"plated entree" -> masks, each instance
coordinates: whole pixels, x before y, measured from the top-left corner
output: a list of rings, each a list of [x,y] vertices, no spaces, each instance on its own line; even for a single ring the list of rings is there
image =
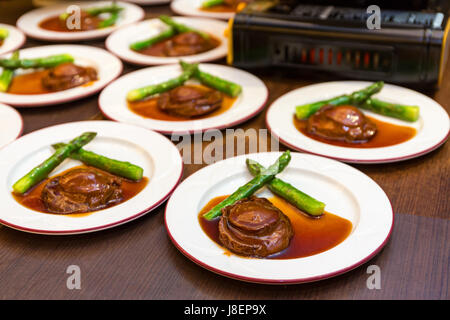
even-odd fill
[[[346,219],[337,216],[325,211],[325,204],[306,194],[287,182],[275,177],[279,173],[285,169],[291,159],[290,152],[286,151],[278,158],[276,162],[267,168],[252,159],[246,159],[247,168],[254,178],[230,195],[213,198],[207,204],[199,213],[199,222],[206,234],[214,241],[232,252],[241,256],[259,258],[292,259],[312,255],[330,249],[344,240],[350,233],[352,229],[352,223]],[[269,199],[253,195],[265,186],[276,196]]]
[[[156,36],[130,44],[130,49],[136,52],[146,55],[160,57],[175,57],[195,55],[201,53],[217,48],[220,44],[220,40],[207,32],[195,29],[181,23],[177,22],[168,16],[162,14],[159,18],[167,27]]]
[[[144,177],[142,168],[128,162],[112,159],[81,148],[95,138],[96,132],[86,132],[67,143],[60,143],[52,145],[55,151],[53,155],[15,182],[12,187],[12,195],[21,205],[39,212],[58,214],[82,214],[96,211],[114,206],[131,198],[141,191],[148,184],[148,179]],[[83,164],[76,166],[54,176],[49,175],[55,169],[67,158],[78,160]]]
[[[144,117],[161,120],[174,121],[183,121],[191,119],[196,119],[213,116],[229,109],[232,105],[237,96],[241,93],[243,87],[237,84],[200,70],[198,64],[193,64],[181,61],[182,72],[179,76],[160,83],[131,90],[127,94],[128,108],[134,112]],[[185,83],[191,79],[194,79],[200,83]]]
[[[297,106],[295,110],[294,123],[297,129],[304,134],[313,139],[323,142],[340,146],[368,148],[389,146],[404,142],[414,137],[416,131],[413,127],[391,124],[365,115],[361,110],[368,110],[375,113],[409,122],[416,122],[419,118],[419,106],[404,105],[387,102],[371,97],[382,90],[384,83],[379,81],[361,90],[317,102]]]
[[[10,58],[0,59],[0,65],[3,69],[0,78],[0,92],[6,92],[12,94],[42,94],[60,91],[88,84],[98,79],[96,69],[92,67],[87,67],[76,64],[72,55],[68,54],[60,54],[36,58],[27,58],[21,59],[19,56],[19,51],[15,51]],[[19,70],[27,70],[20,75],[17,71]]]

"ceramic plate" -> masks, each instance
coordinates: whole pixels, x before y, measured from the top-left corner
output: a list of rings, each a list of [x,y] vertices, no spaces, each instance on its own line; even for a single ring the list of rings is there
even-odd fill
[[[196,29],[208,32],[221,41],[219,46],[209,51],[202,53],[188,56],[172,57],[161,57],[145,55],[132,50],[129,47],[132,43],[156,36],[163,30],[167,29],[167,25],[157,19],[146,20],[120,29],[116,31],[107,38],[106,43],[107,49],[125,61],[136,64],[143,65],[155,65],[177,63],[181,59],[190,62],[202,62],[216,60],[226,56],[228,47],[228,39],[223,35],[227,26],[225,22],[209,19],[178,17],[173,17],[176,21]]]
[[[267,88],[260,79],[247,72],[234,68],[226,66],[211,64],[199,64],[201,70],[239,84],[242,86],[242,92],[237,98],[231,108],[222,113],[212,117],[197,120],[179,121],[165,121],[152,119],[143,117],[131,111],[128,107],[126,99],[126,95],[130,90],[144,86],[163,82],[167,80],[178,76],[182,72],[180,65],[170,65],[146,68],[124,75],[112,83],[101,92],[99,99],[99,106],[103,114],[108,118],[113,120],[137,125],[163,133],[168,134],[176,133],[183,134],[189,132],[200,132],[210,129],[220,129],[227,128],[247,120],[259,113],[265,105],[268,94]]]
[[[218,19],[228,20],[234,16],[234,12],[217,12],[201,10],[201,5],[204,0],[173,0],[171,3],[171,9],[176,13],[180,15],[191,16],[208,17]]]
[[[59,15],[65,12],[70,5],[77,5],[82,8],[89,7],[96,7],[107,6],[111,4],[111,1],[91,1],[89,2],[71,2],[39,8],[28,12],[21,16],[17,22],[17,27],[30,37],[50,41],[73,41],[94,39],[103,38],[105,37],[115,30],[121,27],[138,21],[143,19],[145,14],[143,9],[134,4],[123,2],[116,2],[119,6],[124,8],[121,13],[121,15],[114,26],[95,30],[72,32],[61,32],[48,30],[44,29],[39,26],[41,22],[48,18]]]
[[[1,131],[0,138],[0,148],[1,148],[13,141],[20,136],[23,130],[23,121],[22,117],[19,112],[15,109],[7,105],[0,103],[0,133]]]
[[[13,26],[5,24],[0,24],[0,28],[4,28],[8,29],[9,33],[8,37],[4,40],[2,45],[0,45],[0,55],[13,51],[21,47],[25,42],[26,38],[22,31],[21,31]]]
[[[420,119],[413,123],[407,122],[375,114],[367,111],[362,111],[367,115],[385,122],[415,128],[417,132],[414,137],[402,143],[386,147],[370,148],[353,148],[336,146],[311,139],[298,131],[294,125],[293,120],[295,106],[317,101],[324,100],[361,89],[371,84],[370,82],[358,81],[338,81],[316,84],[294,90],[280,97],[270,106],[266,115],[266,124],[273,135],[279,138],[282,143],[293,149],[324,156],[346,162],[355,163],[383,163],[400,161],[420,156],[437,148],[447,140],[449,133],[450,123],[448,114],[437,102],[426,96],[413,90],[390,84],[385,84],[382,90],[374,96],[382,100],[397,103],[415,105],[420,106]]]
[[[242,257],[229,252],[208,237],[202,229],[198,220],[198,213],[214,197],[230,194],[239,187],[252,179],[245,165],[245,159],[250,158],[259,162],[265,166],[271,165],[282,153],[272,152],[238,156],[214,163],[196,172],[183,181],[173,193],[166,206],[165,221],[167,230],[174,245],[186,256],[199,265],[213,272],[232,278],[250,282],[274,284],[291,284],[315,281],[331,277],[351,270],[372,258],[386,243],[391,233],[393,225],[393,212],[389,199],[381,188],[372,180],[361,172],[348,165],[331,159],[307,154],[291,153],[292,158],[286,169],[276,177],[297,186],[301,186],[301,190],[326,204],[325,210],[346,219],[352,223],[352,229],[347,238],[333,248],[317,254],[295,259],[262,259]],[[264,187],[256,195],[263,197],[272,197],[271,193]]]
[[[0,150],[0,196],[2,207],[0,214],[0,223],[19,230],[35,233],[46,234],[72,234],[96,231],[119,225],[137,218],[147,213],[162,203],[174,189],[182,176],[182,160],[177,148],[165,137],[155,132],[134,126],[108,121],[82,121],[59,125],[35,131],[22,137]],[[50,214],[34,211],[23,206],[16,201],[11,194],[13,184],[31,169],[49,157],[53,152],[50,144],[69,141],[75,137],[87,131],[97,132],[97,136],[83,148],[111,158],[130,162],[140,166],[144,169],[144,176],[150,180],[145,188],[131,199],[115,206],[85,215],[77,216]],[[81,164],[75,160],[67,159],[52,172],[50,176]]]
[[[96,47],[80,45],[51,45],[47,46],[36,47],[20,50],[20,54],[21,58],[29,58],[44,57],[57,54],[70,53],[74,58],[76,64],[83,66],[90,66],[97,70],[98,79],[91,84],[51,93],[41,94],[28,94],[24,95],[20,94],[0,93],[0,101],[9,104],[19,107],[42,106],[72,101],[96,93],[121,74],[122,70],[122,61],[107,51]],[[34,70],[18,70],[17,74],[29,72]],[[9,54],[3,57],[11,57]]]

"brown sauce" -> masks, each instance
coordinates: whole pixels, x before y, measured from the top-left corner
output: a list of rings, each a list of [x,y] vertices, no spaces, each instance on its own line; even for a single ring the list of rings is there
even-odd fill
[[[135,51],[139,53],[145,55],[159,57],[165,57],[169,56],[165,53],[165,49],[166,47],[168,42],[170,42],[173,37],[167,39],[157,43],[151,46],[144,48],[140,50]],[[218,47],[220,45],[221,41],[218,39],[210,35],[210,39],[209,41],[211,42],[210,49],[206,50],[207,51],[211,50]],[[206,51],[201,51],[194,54],[199,54]],[[175,56],[177,55],[173,56],[171,57],[177,57]]]
[[[331,249],[346,239],[351,232],[352,228],[352,223],[348,220],[327,212],[326,212],[319,218],[314,218],[309,216],[296,208],[281,198],[274,195],[274,197],[267,199],[288,217],[294,230],[294,235],[286,249],[274,255],[267,257],[269,259],[292,259],[310,256]],[[221,246],[219,236],[218,225],[220,218],[217,218],[211,221],[205,219],[201,216],[227,197],[228,196],[219,196],[211,200],[203,207],[198,216],[201,227],[208,237]],[[226,254],[231,254],[226,248],[222,247]]]
[[[0,47],[3,45],[4,41],[3,39],[0,39]]]
[[[15,76],[13,78],[7,92],[10,94],[20,94],[24,95],[31,94],[45,94],[55,92],[44,87],[42,83],[42,79],[49,73],[49,68],[44,70],[39,70]],[[84,87],[88,87],[92,85],[96,81],[90,81],[80,86]]]
[[[14,76],[8,89],[8,93],[13,94],[43,94],[51,92],[42,85],[42,78],[46,76],[49,70],[39,70],[21,75]]]
[[[223,5],[218,5],[207,8],[205,8],[201,7],[200,9],[201,11],[212,12],[217,12],[232,13],[236,12],[237,8],[237,6]]]
[[[105,19],[97,17],[88,15],[82,15],[80,19],[80,25],[81,25],[79,29],[69,29],[65,23],[61,19],[57,16],[50,17],[42,21],[39,25],[40,28],[51,31],[62,32],[76,32],[92,30],[98,29],[98,24]]]
[[[133,112],[145,118],[149,118],[157,120],[168,121],[183,121],[200,119],[209,118],[220,114],[230,109],[233,105],[236,99],[224,94],[223,97],[222,106],[217,110],[209,114],[203,116],[192,118],[188,118],[169,114],[159,109],[157,105],[158,97],[151,97],[148,99],[142,100],[140,101],[128,102],[128,108]]]
[[[390,146],[402,143],[407,141],[414,137],[417,133],[416,129],[408,126],[397,125],[385,122],[371,117],[367,117],[377,126],[377,132],[374,137],[367,142],[361,143],[350,143],[342,141],[335,141],[316,136],[308,133],[306,128],[307,124],[307,120],[298,120],[294,115],[294,125],[301,133],[310,138],[321,142],[337,146],[355,148],[373,148]]]
[[[12,192],[14,199],[19,203],[25,207],[35,211],[46,213],[54,214],[55,213],[48,212],[44,205],[43,201],[41,199],[41,195],[42,191],[46,184],[49,178],[42,181],[26,193],[22,195]],[[124,202],[130,199],[136,195],[145,188],[148,183],[149,179],[147,177],[143,177],[141,180],[136,182],[122,178],[122,182],[121,187],[123,196],[123,200],[119,204]],[[82,213],[66,214],[66,216],[76,217],[77,216],[86,216],[96,211],[89,211],[91,212]],[[51,178],[62,175],[66,173],[71,170],[78,168],[85,168],[88,166],[83,165],[77,166],[64,171],[59,174],[52,177]],[[102,171],[102,170],[95,168],[95,170]]]

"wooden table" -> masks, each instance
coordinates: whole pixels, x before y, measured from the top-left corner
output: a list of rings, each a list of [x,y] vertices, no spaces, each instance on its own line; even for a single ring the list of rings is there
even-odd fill
[[[184,257],[173,245],[167,235],[164,224],[164,204],[152,212],[134,221],[112,229],[90,234],[71,236],[43,236],[16,231],[5,226],[0,227],[0,299],[248,299],[449,299],[449,293],[449,184],[450,146],[446,143],[438,149],[420,158],[392,164],[354,166],[376,181],[388,195],[395,211],[395,225],[390,241],[378,255],[363,265],[349,272],[331,279],[301,285],[277,286],[253,284],[233,280],[207,271]],[[24,119],[24,134],[55,124],[81,120],[104,119],[97,106],[98,94],[84,99],[56,106],[19,110]],[[273,70],[255,73],[266,83],[270,91],[268,105],[287,91],[319,81],[307,79],[288,77]],[[0,1],[0,22],[13,24],[20,15],[32,8],[29,0]],[[448,64],[441,89],[429,95],[450,111],[450,64]],[[69,265],[78,265],[81,270],[82,281],[80,290],[69,290],[66,285],[67,269]],[[381,289],[368,289],[366,282],[370,275],[367,268],[371,265],[378,265],[381,271]],[[238,127],[245,129],[252,128],[265,128],[265,111]],[[168,6],[146,7],[148,18],[164,13],[171,13]],[[183,179],[187,177],[205,165],[186,165]],[[40,46],[48,43],[28,39],[25,47]],[[89,41],[82,44],[104,47],[103,41]],[[124,64],[124,73],[136,70],[135,66]]]

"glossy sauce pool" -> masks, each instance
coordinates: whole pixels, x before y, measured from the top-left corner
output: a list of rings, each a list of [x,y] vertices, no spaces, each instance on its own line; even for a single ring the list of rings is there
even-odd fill
[[[310,256],[331,249],[346,239],[351,232],[353,227],[352,223],[348,220],[333,214],[326,212],[319,218],[313,218],[302,212],[278,196],[267,198],[272,204],[283,212],[290,220],[294,231],[294,235],[286,249],[276,254],[267,257],[267,259],[292,259]],[[228,255],[232,253],[220,244],[218,226],[220,218],[209,221],[201,216],[227,197],[228,196],[219,196],[211,200],[203,207],[198,216],[198,219],[202,229],[208,236],[211,239],[223,248]]]
[[[43,94],[52,92],[42,86],[42,78],[45,77],[49,70],[40,70],[20,75],[14,76],[8,89],[8,93],[13,94]]]
[[[39,27],[46,30],[60,32],[76,32],[99,29],[96,27],[101,21],[105,20],[98,17],[92,16],[81,16],[80,22],[81,28],[77,29],[71,29],[67,28],[65,24],[60,21],[59,15],[57,16],[50,17],[40,22]]]
[[[298,120],[294,115],[293,120],[294,124],[298,131],[299,131],[306,136],[317,141],[337,146],[355,148],[373,148],[390,146],[406,142],[415,136],[417,132],[415,128],[388,123],[374,118],[365,116],[370,120],[377,125],[377,132],[374,137],[367,142],[363,143],[350,143],[342,141],[335,141],[316,136],[308,133],[306,128],[307,124],[307,120]]]
[[[74,169],[81,168],[86,168],[89,166],[79,166],[73,167],[50,178],[44,180],[35,186],[33,188],[23,195],[15,194],[17,193],[12,192],[12,195],[17,202],[22,205],[32,210],[45,213],[55,214],[57,213],[48,212],[44,205],[44,203],[41,199],[41,194],[43,189],[48,181],[53,178],[64,174]],[[122,182],[121,187],[123,195],[123,200],[116,204],[107,207],[101,210],[104,210],[124,202],[130,199],[136,195],[145,188],[148,183],[149,179],[147,177],[143,177],[140,181],[134,182],[121,177]],[[84,213],[79,213],[65,214],[65,216],[78,217],[85,216],[97,211],[91,211]],[[100,169],[94,168],[96,170],[102,172]]]
[[[149,118],[157,120],[168,121],[184,121],[202,119],[213,117],[225,112],[231,108],[236,100],[236,98],[233,98],[225,94],[223,94],[222,106],[218,109],[211,113],[202,116],[190,118],[173,115],[165,112],[159,109],[157,105],[158,97],[153,97],[140,101],[128,102],[128,107],[132,112],[141,116],[145,118]]]
[[[13,78],[7,92],[11,94],[20,94],[24,95],[29,94],[44,94],[54,92],[54,91],[49,90],[42,85],[42,78],[48,74],[49,68],[44,70],[39,70],[15,76]],[[95,81],[90,81],[80,86],[85,87],[92,85]]]

